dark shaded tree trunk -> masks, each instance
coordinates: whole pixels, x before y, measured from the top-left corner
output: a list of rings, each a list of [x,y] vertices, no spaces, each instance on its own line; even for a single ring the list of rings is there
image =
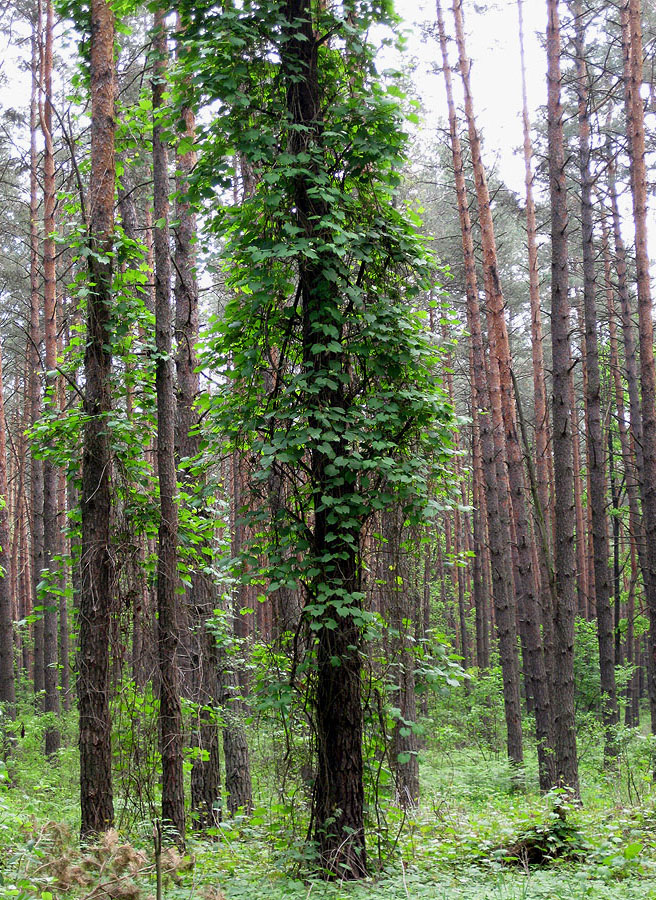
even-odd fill
[[[198,362],[195,349],[199,336],[198,292],[195,273],[196,259],[194,245],[196,234],[195,213],[185,196],[188,186],[188,178],[196,162],[196,154],[193,149],[176,156],[176,176],[175,284],[175,316],[177,392],[176,451],[178,463],[196,458],[199,452],[199,438],[193,429],[198,423],[198,415],[194,407],[199,391]],[[217,655],[214,637],[206,624],[213,611],[213,586],[195,564],[187,595],[187,608],[193,630],[192,676],[195,681],[193,696],[198,705],[197,722],[195,726],[194,744],[197,749],[191,771],[191,812],[200,828],[215,827],[220,818],[219,734],[216,714],[213,708],[217,701]],[[183,107],[181,117],[185,123],[184,137],[194,142],[195,122],[192,107],[188,105]],[[194,491],[193,476],[183,467],[179,476],[183,485],[190,493]],[[210,549],[206,540],[199,552]],[[192,87],[186,83],[185,90],[191,93]]]
[[[160,680],[160,720],[162,767],[162,820],[176,832],[176,842],[183,847],[185,838],[182,750],[182,727],[179,684],[178,651],[179,644],[177,588],[178,584],[178,528],[177,477],[175,459],[175,427],[176,413],[172,350],[171,261],[169,242],[169,195],[168,152],[162,132],[168,49],[164,12],[157,10],[154,19],[153,137],[154,231],[156,345],[157,447],[157,463],[160,499],[160,519],[158,533],[157,571],[158,649]]]
[[[91,179],[88,197],[90,254],[89,261],[91,288],[88,295],[84,409],[86,420],[84,428],[81,496],[82,540],[80,573],[78,691],[80,731],[81,832],[83,837],[111,828],[114,817],[111,768],[111,727],[108,698],[110,620],[114,585],[110,530],[111,508],[110,472],[111,462],[110,439],[106,421],[111,409],[111,367],[110,328],[112,296],[112,260],[114,220],[115,156],[115,111],[114,16],[106,0],[91,0],[90,68],[91,84]]]
[[[560,23],[557,0],[547,0],[548,131],[552,258],[551,269],[551,314],[553,393],[553,442],[555,489],[555,554],[556,600],[554,611],[554,673],[553,696],[559,698],[554,707],[554,733],[556,773],[558,782],[569,787],[578,795],[579,791],[574,708],[574,622],[576,611],[575,511],[574,506],[572,430],[569,387],[571,359],[569,332],[568,211],[562,121],[560,53]]]
[[[338,487],[326,471],[333,457],[325,452],[315,443],[308,452],[314,514],[312,553],[321,570],[310,588],[311,595],[319,588],[319,600],[326,610],[317,620],[315,722],[317,765],[312,802],[313,827],[322,867],[330,874],[347,879],[363,877],[367,871],[364,825],[364,794],[363,783],[360,630],[350,612],[338,613],[329,603],[331,599],[348,596],[348,607],[355,603],[360,585],[358,559],[359,527],[336,527],[329,522],[327,509],[340,504],[350,489],[344,484]],[[319,70],[319,52],[322,36],[315,33],[311,0],[289,0],[284,8],[284,37],[281,52],[291,136],[289,151],[292,155],[308,152],[320,130],[323,101]],[[303,331],[303,369],[306,376],[317,383],[318,393],[309,397],[308,423],[320,429],[324,410],[344,406],[343,386],[332,387],[325,374],[341,366],[341,350],[312,351],[332,322],[339,299],[335,286],[324,275],[326,259],[315,262],[306,258],[300,263],[298,289]],[[328,212],[327,201],[308,189],[315,183],[298,172],[293,185],[297,223],[303,235],[311,240],[322,235],[320,221]],[[332,445],[336,454],[349,455],[348,442],[344,438]]]
[[[613,729],[618,720],[615,680],[615,664],[611,602],[611,588],[606,501],[605,457],[601,417],[601,381],[598,351],[598,323],[596,305],[596,282],[592,195],[593,179],[590,162],[590,130],[588,108],[588,77],[585,59],[585,44],[582,1],[577,0],[574,9],[576,17],[575,51],[576,55],[579,134],[579,164],[581,179],[581,210],[584,289],[585,356],[586,362],[586,426],[589,491],[589,505],[592,522],[592,537],[594,556],[594,577],[602,699],[602,716],[605,728],[605,757],[614,757],[616,753]],[[616,609],[619,610],[619,596],[616,596]],[[619,528],[619,521],[615,516],[614,523]]]

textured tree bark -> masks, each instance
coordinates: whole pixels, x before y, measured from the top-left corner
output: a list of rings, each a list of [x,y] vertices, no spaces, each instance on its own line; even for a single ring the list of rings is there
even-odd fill
[[[643,56],[640,0],[628,0],[623,7],[623,49],[629,64],[625,86],[631,174],[637,279],[640,361],[641,410],[644,477],[641,481],[643,518],[649,570],[648,588],[646,595],[650,622],[649,641],[649,690],[652,732],[656,732],[656,589],[656,471],[656,372],[654,362],[652,303],[649,264],[647,216],[648,206],[645,161],[645,133],[643,104],[641,95]]]
[[[517,552],[518,602],[528,687],[535,704],[541,788],[548,790],[553,784],[552,756],[550,749],[552,742],[552,724],[549,691],[540,629],[541,603],[536,591],[536,580],[533,565],[533,541],[527,515],[525,498],[526,490],[522,451],[518,433],[512,374],[512,362],[504,309],[505,303],[500,284],[495,236],[486,176],[474,114],[473,101],[469,81],[470,64],[466,52],[461,0],[452,0],[461,74],[465,96],[465,106],[476,189],[483,253],[483,265],[491,359],[491,368],[498,364],[512,511]]]
[[[605,757],[614,757],[616,753],[613,729],[618,720],[615,679],[615,663],[612,613],[610,604],[611,586],[609,562],[608,527],[606,511],[606,477],[601,415],[601,381],[598,351],[598,323],[596,305],[596,275],[592,197],[593,179],[590,163],[590,140],[588,76],[585,58],[585,42],[582,1],[577,0],[574,9],[576,18],[575,45],[577,76],[579,138],[579,166],[581,178],[581,210],[584,289],[584,308],[586,375],[587,454],[589,485],[589,504],[592,521],[592,537],[594,556],[594,577],[602,699],[602,716],[605,728]],[[619,595],[615,606],[619,611]],[[620,525],[616,517],[613,524]]]
[[[539,546],[538,551],[543,631],[543,645],[547,675],[549,685],[553,684],[553,614],[550,585],[550,561],[547,557],[547,550],[551,551],[553,531],[553,460],[551,448],[543,347],[543,336],[539,273],[536,214],[533,187],[533,151],[531,139],[526,80],[523,16],[523,0],[517,0],[518,11],[522,88],[523,147],[525,170],[527,245],[531,318],[531,342],[534,396],[535,458],[537,490],[548,541],[547,547]]]
[[[637,581],[636,563],[639,558],[643,579],[648,570],[643,527],[639,504],[639,492],[627,423],[624,395],[624,386],[621,375],[615,306],[612,279],[612,270],[608,228],[604,219],[602,220],[604,269],[609,326],[610,368],[613,384],[616,416],[625,476],[626,489],[629,505],[629,524],[632,573],[627,608],[627,664],[634,662],[634,639],[635,585]],[[626,725],[639,724],[633,721],[633,689],[638,686],[635,672],[627,689]],[[611,428],[609,428],[609,445],[612,441]]]
[[[417,716],[415,686],[414,661],[408,638],[408,631],[411,627],[412,615],[410,608],[412,590],[407,563],[402,545],[404,537],[403,512],[397,507],[385,511],[381,517],[381,533],[385,542],[381,548],[381,564],[379,576],[382,580],[383,610],[389,629],[389,648],[390,676],[395,688],[391,704],[400,711],[391,735],[391,760],[396,786],[396,799],[402,809],[410,809],[418,806],[420,790],[418,756],[419,745],[416,733],[413,729]]]
[[[88,196],[90,253],[89,260],[91,290],[88,295],[84,409],[86,420],[84,428],[81,495],[82,541],[80,573],[78,690],[80,733],[81,832],[83,837],[111,828],[114,817],[111,768],[111,727],[108,698],[109,652],[108,642],[114,585],[110,532],[111,500],[110,479],[111,455],[106,420],[111,408],[111,355],[109,331],[112,299],[112,257],[114,222],[115,156],[115,111],[114,16],[106,0],[91,0],[90,66],[91,78],[91,177]]]
[[[39,260],[38,203],[38,159],[36,139],[38,116],[38,104],[41,36],[42,26],[40,5],[32,35],[32,81],[30,111],[30,338],[28,354],[29,368],[30,422],[35,425],[41,414],[41,395],[40,374],[41,364],[40,349],[42,338],[40,326],[40,283]],[[44,543],[43,530],[43,461],[36,457],[32,448],[31,455],[30,480],[31,533],[32,541],[32,606],[34,610],[41,605],[37,589],[43,566]],[[34,624],[34,657],[33,661],[34,691],[38,698],[44,689],[43,643],[43,616],[38,612]]]
[[[551,204],[552,277],[551,310],[553,391],[553,441],[555,488],[555,566],[557,598],[554,613],[554,659],[555,665],[553,695],[559,699],[554,706],[554,729],[556,774],[559,782],[579,794],[574,707],[574,677],[573,673],[574,625],[576,610],[576,565],[574,541],[575,517],[573,484],[571,415],[569,389],[571,358],[569,335],[568,211],[562,121],[560,51],[560,27],[558,0],[547,0],[548,129],[549,173]]]
[[[576,532],[576,564],[577,580],[576,585],[578,614],[581,618],[588,619],[590,614],[592,594],[588,568],[588,557],[586,543],[586,522],[583,506],[583,481],[585,475],[581,457],[580,421],[574,379],[574,359],[570,361],[568,382],[569,398],[571,416],[572,462],[574,477],[574,501]],[[585,359],[585,351],[583,345],[582,350],[583,361]],[[583,371],[583,382],[587,379]],[[583,336],[582,345],[586,342]]]
[[[70,711],[72,701],[70,679],[70,638],[69,631],[67,590],[68,582],[68,565],[62,562],[71,556],[69,542],[60,523],[58,530],[58,552],[62,561],[59,574],[58,630],[59,634],[58,663],[62,705],[65,711]],[[61,520],[66,520],[67,512],[66,499],[67,495],[66,486],[66,477],[64,471],[60,468],[58,472],[57,497],[58,514]],[[63,402],[63,390],[59,390],[61,394]]]
[[[475,386],[472,382],[472,407],[473,411],[472,444],[473,475],[472,484],[472,531],[474,556],[473,565],[473,594],[476,618],[476,662],[479,669],[483,670],[489,667],[489,635],[488,618],[489,597],[486,588],[484,547],[486,543],[485,530],[485,501],[479,429],[478,412],[475,396]],[[473,361],[470,353],[470,373],[474,371]]]
[[[0,702],[4,702],[3,713],[13,719],[15,713],[14,642],[13,633],[13,609],[10,574],[11,562],[11,533],[9,517],[9,496],[7,470],[7,459],[5,429],[6,429],[2,367],[2,356],[0,351],[0,497],[3,502],[0,508],[0,566],[1,570],[0,583]]]
[[[466,617],[465,594],[465,571],[459,564],[465,538],[466,530],[463,526],[460,509],[456,506],[453,512],[453,548],[452,581],[457,599],[460,640],[459,650],[464,668],[468,668],[470,664],[470,656]],[[453,362],[449,351],[445,356],[444,362],[445,366],[444,378],[447,385],[447,394],[455,410],[455,400],[453,370]],[[457,432],[453,436],[455,456],[454,461],[454,476],[464,492],[465,484],[459,461],[459,453],[460,447],[459,436]],[[445,343],[448,339],[447,325],[443,323],[442,334]],[[462,496],[463,506],[466,506],[466,497]]]
[[[176,156],[176,185],[177,193],[175,217],[178,224],[175,231],[175,316],[177,392],[176,453],[178,462],[196,457],[199,452],[199,439],[193,430],[198,423],[198,415],[194,407],[199,391],[199,376],[196,370],[198,363],[195,349],[199,336],[198,292],[195,273],[196,261],[194,242],[196,235],[196,220],[192,206],[185,198],[189,176],[196,162],[196,154],[193,149]],[[193,698],[199,704],[194,738],[197,754],[193,761],[191,777],[191,810],[200,828],[215,827],[220,817],[219,731],[214,707],[217,702],[217,654],[214,638],[206,623],[214,608],[213,587],[202,572],[193,570],[186,600],[196,654],[193,667],[194,689]],[[195,140],[195,120],[192,108],[189,104],[183,108],[181,116],[185,123],[184,137]],[[180,481],[190,492],[194,490],[193,477],[183,468],[180,473]],[[185,90],[191,94],[191,84],[185,84]],[[177,30],[181,28],[178,15]]]
[[[44,139],[44,175],[43,179],[44,211],[43,267],[44,279],[44,335],[46,380],[45,409],[55,411],[57,406],[56,379],[57,339],[55,229],[55,212],[56,194],[54,149],[52,135],[52,82],[54,13],[52,0],[46,1],[45,43],[42,76],[42,101],[40,105],[41,126]],[[57,716],[60,710],[58,686],[58,571],[54,559],[59,543],[59,526],[57,510],[57,470],[51,457],[47,456],[43,462],[44,497],[43,502],[44,543],[43,578],[45,585],[42,595],[44,628],[44,668],[45,712]],[[45,732],[45,750],[47,757],[56,753],[60,745],[59,729],[52,724]]]
[[[178,582],[178,528],[177,477],[175,459],[175,423],[176,415],[172,349],[171,266],[169,240],[169,195],[168,152],[163,138],[161,116],[164,105],[168,48],[164,12],[157,10],[154,17],[153,47],[154,51],[152,92],[153,100],[153,151],[154,215],[156,223],[154,230],[156,347],[157,455],[160,501],[160,521],[158,531],[157,573],[158,649],[160,680],[160,722],[162,765],[162,820],[175,831],[177,844],[184,847],[185,833],[182,752],[182,732],[178,660],[179,641],[177,588]]]
[[[489,546],[493,585],[493,594],[503,680],[508,756],[512,764],[519,768],[523,763],[523,750],[517,645],[517,637],[513,599],[513,580],[510,557],[510,525],[501,493],[507,494],[507,479],[504,475],[505,465],[500,470],[501,480],[497,476],[497,450],[495,444],[495,425],[488,414],[478,417],[487,514],[493,525],[489,532]],[[473,241],[466,190],[461,146],[458,132],[443,16],[440,1],[436,1],[437,20],[449,114],[449,119],[456,188],[465,266],[468,328],[471,340],[476,409],[488,413],[491,407],[496,413],[496,422],[502,417],[498,381],[486,380],[485,356],[479,308],[479,302]]]

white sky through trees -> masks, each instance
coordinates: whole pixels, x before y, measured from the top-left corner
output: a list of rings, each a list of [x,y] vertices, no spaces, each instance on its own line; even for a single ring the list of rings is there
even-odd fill
[[[497,160],[501,176],[514,191],[524,194],[524,163],[521,151],[523,139],[521,115],[522,107],[517,4],[516,0],[493,0],[483,3],[465,0],[464,7],[468,56],[472,62],[472,85],[478,125],[485,142],[485,157],[488,165]],[[413,78],[419,98],[423,102],[425,119],[423,129],[437,126],[440,119],[446,121],[447,114],[443,80],[435,66],[442,64],[436,35],[422,38],[422,26],[435,24],[435,0],[396,0],[395,7],[405,20],[408,31],[408,44],[404,68],[411,57],[417,60],[417,68]],[[524,0],[524,23],[527,70],[528,96],[532,121],[538,107],[546,103],[546,57],[538,35],[545,33],[547,14],[544,0]],[[442,0],[447,30],[452,32],[451,0]],[[450,61],[455,68],[456,49],[453,41],[450,47]],[[459,89],[459,78],[454,78],[454,86]]]

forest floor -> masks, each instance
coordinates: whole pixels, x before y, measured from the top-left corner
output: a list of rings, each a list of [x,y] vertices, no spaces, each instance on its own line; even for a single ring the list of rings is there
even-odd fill
[[[355,884],[328,883],[308,878],[303,841],[306,800],[299,791],[295,804],[282,804],[272,799],[272,774],[255,782],[260,806],[250,819],[224,821],[211,840],[189,839],[186,858],[169,849],[163,854],[163,900],[318,900],[592,900],[656,900],[656,792],[651,779],[652,740],[633,731],[616,766],[610,773],[604,773],[596,734],[580,742],[583,805],[557,810],[558,796],[542,797],[536,790],[535,760],[528,760],[526,791],[514,790],[500,747],[494,754],[473,742],[468,747],[438,740],[422,757],[422,803],[419,811],[404,817],[390,801],[383,802],[369,824],[368,845],[371,878]],[[133,820],[129,829],[110,833],[99,847],[81,850],[76,840],[78,794],[75,741],[71,739],[56,765],[45,764],[36,741],[28,736],[9,761],[0,790],[0,898],[30,900],[148,900],[156,895],[150,819]]]

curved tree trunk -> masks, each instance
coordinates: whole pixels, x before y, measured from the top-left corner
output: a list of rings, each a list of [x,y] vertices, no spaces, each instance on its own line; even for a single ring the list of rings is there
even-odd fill
[[[510,527],[504,495],[508,493],[507,478],[504,463],[498,473],[495,435],[501,415],[501,405],[497,380],[493,382],[486,380],[485,356],[480,314],[473,240],[466,191],[462,154],[458,132],[444,24],[441,6],[437,0],[436,11],[448,105],[452,152],[465,267],[468,329],[471,337],[475,406],[487,414],[478,417],[488,519],[495,524],[489,531],[489,542],[495,613],[502,668],[508,756],[512,764],[519,769],[523,764],[523,747],[519,682],[519,667],[510,550]],[[495,423],[490,421],[489,408],[495,412]]]
[[[465,108],[476,188],[483,252],[483,264],[491,358],[491,367],[496,357],[499,372],[503,421],[516,544],[519,594],[518,602],[528,687],[535,704],[536,729],[540,762],[540,785],[546,791],[553,785],[552,726],[549,690],[540,629],[541,603],[536,591],[536,574],[533,567],[533,541],[528,519],[525,498],[526,490],[523,456],[519,438],[512,374],[512,362],[504,309],[505,303],[500,284],[495,236],[485,169],[481,154],[480,141],[475,122],[473,102],[469,80],[470,63],[466,52],[461,0],[452,0],[461,74],[465,95]]]

